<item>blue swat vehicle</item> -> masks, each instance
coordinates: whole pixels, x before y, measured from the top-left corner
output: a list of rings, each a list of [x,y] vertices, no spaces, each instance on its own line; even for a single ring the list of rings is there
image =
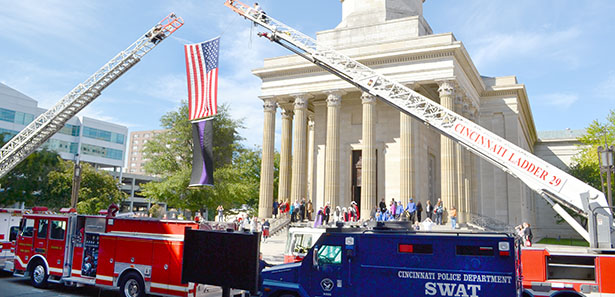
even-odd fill
[[[492,233],[468,233],[434,232],[425,233],[405,230],[363,230],[356,228],[330,228],[320,238],[301,262],[275,266],[262,272],[262,296],[281,297],[300,297],[333,296],[337,297],[374,296],[449,296],[490,297],[499,296],[506,297],[521,296],[520,263],[520,252],[519,243],[512,234]]]

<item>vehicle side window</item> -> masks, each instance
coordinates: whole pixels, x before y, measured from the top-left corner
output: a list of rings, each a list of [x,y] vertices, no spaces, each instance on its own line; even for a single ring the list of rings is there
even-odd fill
[[[493,247],[489,246],[470,246],[460,245],[456,247],[456,255],[471,256],[494,256],[494,251]]]
[[[318,251],[317,257],[318,259],[318,263],[319,265],[324,264],[341,264],[342,252],[342,247],[340,246],[335,246],[323,245]]]
[[[54,220],[50,222],[52,223],[51,224],[50,239],[59,240],[63,240],[65,235],[66,227],[66,221],[58,221]]]
[[[295,234],[295,239],[293,240],[294,244],[294,248],[293,252],[298,253],[304,254],[308,252],[312,245],[312,236],[309,234]]]
[[[13,241],[16,240],[17,236],[19,232],[19,227],[17,226],[13,226],[10,228],[10,232],[9,241]]]
[[[34,219],[26,219],[25,223],[23,226],[22,233],[21,235],[25,237],[31,237],[33,236],[34,224]]]
[[[49,220],[45,219],[40,219],[39,222],[37,233],[37,238],[42,239],[47,237],[48,230]]]

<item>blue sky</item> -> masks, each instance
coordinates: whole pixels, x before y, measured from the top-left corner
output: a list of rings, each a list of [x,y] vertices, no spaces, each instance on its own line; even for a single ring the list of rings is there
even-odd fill
[[[106,89],[98,99],[80,114],[126,125],[130,131],[158,129],[161,115],[176,108],[187,95],[183,44],[204,41],[221,34],[219,102],[230,104],[232,117],[245,119],[246,130],[241,131],[247,145],[260,145],[262,138],[262,103],[257,97],[260,93],[260,80],[251,74],[251,70],[262,66],[263,58],[290,54],[282,48],[255,36],[258,30],[224,6],[224,0],[134,1],[84,1],[62,0],[32,1],[0,0],[0,81],[39,101],[39,106],[49,108],[76,85],[84,80],[169,13],[175,12],[184,19],[186,25],[143,58],[141,62]],[[583,129],[594,119],[603,120],[610,109],[615,109],[615,60],[612,55],[615,39],[615,24],[611,15],[615,8],[615,1],[535,0],[506,1],[502,0],[427,0],[424,5],[424,16],[435,33],[453,32],[457,39],[463,42],[480,73],[486,76],[516,75],[519,82],[526,86],[537,130]],[[258,0],[268,14],[313,37],[317,31],[334,28],[341,21],[341,3],[337,0],[284,1],[278,0]]]

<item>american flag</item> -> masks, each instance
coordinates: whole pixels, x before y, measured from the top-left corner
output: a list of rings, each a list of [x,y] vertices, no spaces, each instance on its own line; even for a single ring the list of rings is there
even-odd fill
[[[219,37],[202,43],[185,45],[185,54],[187,75],[188,89],[189,119],[191,121],[213,116],[217,113],[217,99],[218,67]]]

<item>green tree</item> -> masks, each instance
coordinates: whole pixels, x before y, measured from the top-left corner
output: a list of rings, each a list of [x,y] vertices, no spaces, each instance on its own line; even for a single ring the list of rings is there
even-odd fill
[[[0,204],[7,205],[24,202],[26,206],[46,205],[50,202],[44,194],[48,191],[48,174],[52,171],[56,169],[61,159],[57,153],[45,149],[34,152],[21,162],[4,176],[0,180],[2,191],[0,191]],[[1,136],[0,140],[7,139]],[[3,141],[0,146],[4,145]]]
[[[112,202],[118,204],[128,196],[119,189],[116,179],[107,172],[103,171],[97,171],[90,165],[86,163],[81,163],[81,184],[79,192],[79,197],[77,205],[77,212],[84,214],[94,214],[103,209],[107,209]],[[54,203],[46,205],[55,208],[66,207],[70,206],[70,200],[72,188],[72,183],[74,171],[74,162],[62,160],[58,166],[58,170],[50,172],[48,176],[49,180],[48,191],[46,195],[49,201]]]
[[[171,206],[195,211],[207,208],[213,210],[221,203],[227,209],[246,203],[256,205],[258,201],[258,189],[260,177],[260,150],[244,148],[241,144],[242,138],[237,130],[244,127],[242,121],[231,119],[227,104],[218,107],[218,115],[212,119],[213,123],[214,137],[213,142],[214,174],[215,186],[209,187],[188,188],[192,164],[192,130],[188,117],[188,107],[184,101],[178,110],[169,112],[161,118],[161,125],[167,130],[155,137],[145,145],[144,153],[149,160],[144,166],[147,172],[161,177],[163,179],[142,185],[142,191],[145,196],[160,202],[166,202]]]
[[[597,146],[605,146],[605,136],[607,144],[612,145],[615,143],[615,110],[611,110],[604,124],[595,119],[586,129],[585,134],[578,139],[582,143],[581,150],[577,155],[573,157],[573,164],[569,172],[574,176],[594,187],[600,191],[604,187],[606,193],[606,179],[601,181],[597,150]],[[611,183],[612,191],[615,192],[615,183]]]

